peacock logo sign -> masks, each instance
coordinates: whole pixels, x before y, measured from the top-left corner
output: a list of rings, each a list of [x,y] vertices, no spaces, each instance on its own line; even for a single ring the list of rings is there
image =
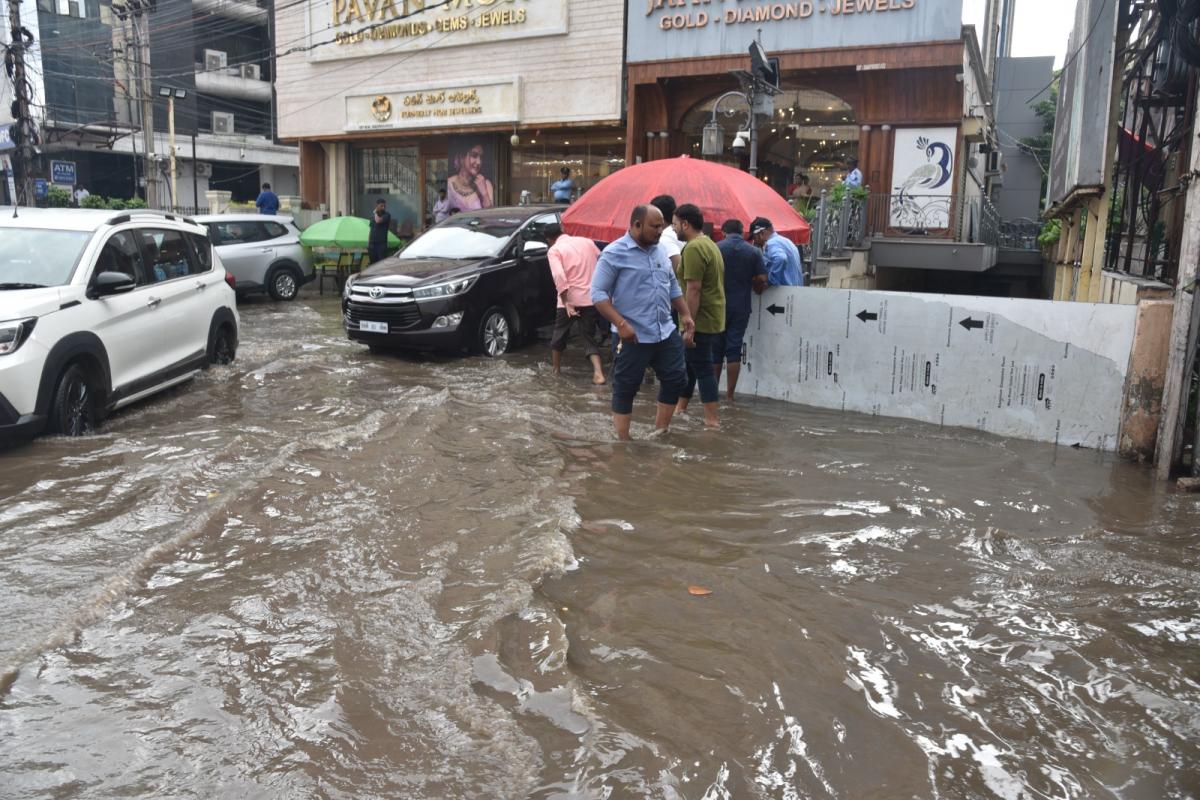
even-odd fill
[[[949,228],[957,132],[954,127],[941,128],[900,128],[896,130],[892,172],[891,223],[893,227],[928,230]]]

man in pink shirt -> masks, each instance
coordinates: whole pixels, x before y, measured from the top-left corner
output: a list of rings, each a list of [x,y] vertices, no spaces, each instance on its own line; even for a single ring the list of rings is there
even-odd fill
[[[544,230],[549,245],[548,258],[558,297],[558,307],[551,345],[552,366],[555,374],[560,374],[562,355],[572,328],[577,322],[584,345],[584,353],[593,366],[593,383],[599,385],[606,383],[602,368],[598,345],[600,318],[592,303],[590,295],[591,282],[600,251],[590,239],[563,234],[559,224],[549,224]]]

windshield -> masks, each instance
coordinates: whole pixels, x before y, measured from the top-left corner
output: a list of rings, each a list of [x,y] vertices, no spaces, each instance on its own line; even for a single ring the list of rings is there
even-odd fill
[[[0,288],[31,288],[41,286],[57,286],[67,283],[84,247],[91,236],[91,232],[6,227],[0,230]]]
[[[417,239],[399,254],[400,259],[435,258],[470,259],[492,257],[499,255],[505,244],[524,222],[524,218],[487,218],[460,214],[431,229]]]

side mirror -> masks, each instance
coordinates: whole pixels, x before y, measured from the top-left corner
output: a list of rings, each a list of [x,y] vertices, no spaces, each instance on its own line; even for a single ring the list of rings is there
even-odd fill
[[[88,294],[91,299],[129,292],[134,289],[136,285],[134,279],[125,273],[117,272],[102,272],[97,275]]]
[[[534,240],[524,240],[519,247],[519,252],[522,257],[533,257],[548,251],[549,247],[545,242]]]

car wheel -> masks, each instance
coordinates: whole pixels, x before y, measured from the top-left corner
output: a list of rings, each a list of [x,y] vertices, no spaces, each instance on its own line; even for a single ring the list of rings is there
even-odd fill
[[[298,294],[300,285],[300,275],[294,268],[286,267],[275,267],[270,273],[267,280],[267,291],[271,298],[278,301],[290,301],[295,299]]]
[[[514,343],[515,332],[505,311],[499,307],[492,307],[485,312],[480,323],[476,348],[478,352],[489,357],[496,357],[508,352]]]
[[[49,424],[51,431],[60,434],[73,437],[86,435],[94,430],[97,422],[96,403],[96,390],[92,379],[80,364],[71,364],[60,378],[54,395]]]
[[[209,364],[225,365],[229,364],[234,360],[236,353],[236,341],[229,325],[224,324],[217,327],[212,335],[208,350],[208,360]]]

